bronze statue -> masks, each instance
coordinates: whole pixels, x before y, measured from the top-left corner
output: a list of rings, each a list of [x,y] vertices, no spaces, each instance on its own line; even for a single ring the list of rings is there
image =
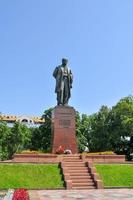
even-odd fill
[[[57,94],[57,105],[61,105],[65,106],[68,105],[68,101],[71,96],[71,91],[73,79],[73,76],[71,71],[67,66],[68,60],[64,58],[62,60],[62,65],[57,66],[54,71],[53,74],[53,75],[56,80],[55,94],[56,92]]]

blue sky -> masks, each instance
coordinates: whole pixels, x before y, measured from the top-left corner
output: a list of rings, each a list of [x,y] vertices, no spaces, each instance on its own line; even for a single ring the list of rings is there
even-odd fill
[[[56,96],[54,92],[55,81],[52,75],[54,68],[61,63],[62,56],[69,59],[69,65],[74,75],[74,80],[71,99],[68,103],[81,113],[91,114],[98,111],[102,104],[110,107],[116,104],[121,98],[133,93],[133,0],[53,0],[1,0],[0,3],[0,110],[2,114],[31,115],[42,115],[44,110],[56,106]]]

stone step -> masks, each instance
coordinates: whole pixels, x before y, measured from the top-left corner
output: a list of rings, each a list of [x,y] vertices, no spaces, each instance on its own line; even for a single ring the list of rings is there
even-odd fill
[[[83,161],[79,158],[63,158],[63,160],[67,160],[70,161],[68,160],[75,161],[76,160]]]
[[[71,159],[81,159],[81,157],[79,156],[63,156],[63,159],[68,159],[66,158]]]
[[[89,168],[84,165],[71,165],[67,164],[69,165],[65,164],[62,166],[69,169],[70,168],[74,169],[72,168],[83,168],[87,169]]]
[[[65,162],[70,163],[68,162],[72,163],[76,162],[77,164],[77,162],[82,163],[82,160],[78,160],[74,159],[76,160],[63,160],[63,162]]]
[[[72,186],[94,186],[94,183],[92,182],[72,182]]]
[[[63,157],[63,160],[83,160],[81,158],[77,157],[72,157],[74,158],[70,157]]]
[[[91,175],[87,172],[80,172],[80,173],[76,171],[71,171],[73,172],[69,172],[70,176],[89,176]]]
[[[63,166],[66,167],[68,169],[74,169],[72,170],[76,169],[74,170],[87,169],[87,170],[89,169],[85,166],[65,166],[67,165]]]
[[[72,179],[72,183],[93,183],[94,185],[94,183],[92,179],[73,179],[72,177],[71,181]]]
[[[86,164],[81,162],[63,162],[64,166],[86,166]]]
[[[64,165],[71,166],[86,166],[85,163],[79,162],[63,162]]]
[[[73,169],[68,169],[68,172],[71,173],[83,173],[87,172],[88,174],[88,169],[75,169],[77,170]]]
[[[81,155],[77,154],[79,155],[67,154],[67,155],[63,155],[64,159],[66,157],[79,157],[80,159]]]
[[[80,168],[86,168],[84,169],[88,168],[87,169],[89,168],[84,165],[66,165],[66,167],[71,168],[75,168],[73,167]]]
[[[92,178],[89,174],[87,175],[88,174],[84,175],[77,175],[73,174],[73,176],[71,173],[70,178],[74,180],[75,179],[80,179],[78,180],[82,179],[89,180],[87,179],[92,179]]]
[[[96,189],[96,187],[94,186],[73,186],[72,189],[79,190],[83,190]]]
[[[64,155],[63,158],[81,158],[81,156],[77,155],[76,156],[72,155]]]
[[[82,159],[77,157],[75,158],[66,158],[68,157],[62,159],[67,160],[82,160]]]

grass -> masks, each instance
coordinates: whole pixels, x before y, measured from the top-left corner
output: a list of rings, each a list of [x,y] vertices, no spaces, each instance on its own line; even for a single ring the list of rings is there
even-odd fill
[[[103,180],[104,186],[118,187],[122,186],[123,187],[133,187],[133,165],[125,164],[95,164],[97,171],[100,175],[102,180]]]
[[[48,164],[42,165],[44,164],[0,164],[0,189],[17,188],[36,189],[50,189],[63,188],[63,182],[61,178],[60,171],[57,164]]]

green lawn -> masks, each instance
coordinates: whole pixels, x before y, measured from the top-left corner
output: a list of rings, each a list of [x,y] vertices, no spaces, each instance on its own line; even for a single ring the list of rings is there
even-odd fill
[[[128,187],[133,187],[133,165],[131,164],[97,164],[95,165],[97,170],[97,171],[100,175],[102,180],[103,180],[104,186],[119,186],[117,187],[121,186]]]
[[[0,164],[0,189],[17,188],[36,189],[46,189],[44,188],[50,189],[63,188],[63,182],[61,179],[60,170],[56,164],[44,164],[46,165],[40,164]]]

